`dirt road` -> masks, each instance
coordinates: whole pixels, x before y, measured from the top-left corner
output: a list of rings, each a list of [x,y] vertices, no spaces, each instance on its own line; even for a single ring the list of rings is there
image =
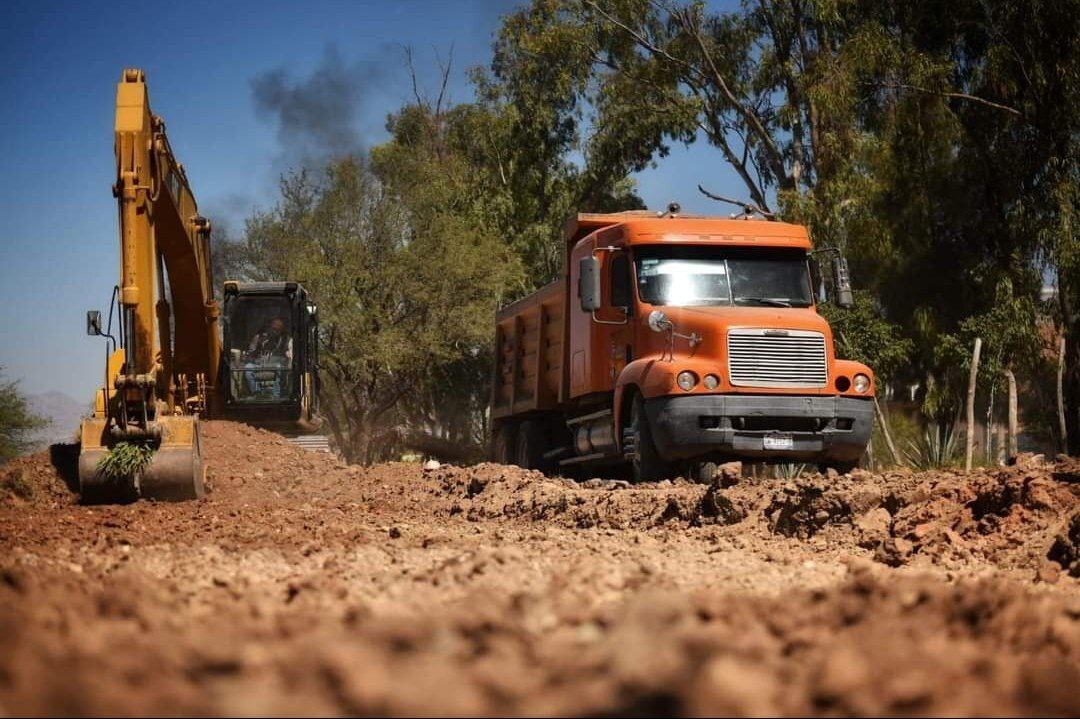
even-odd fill
[[[77,506],[46,455],[20,459],[0,470],[0,714],[748,714],[1078,714],[1080,704],[1080,464],[1028,461],[1016,467],[965,474],[948,472],[742,481],[724,489],[680,482],[630,487],[600,480],[577,484],[498,465],[426,470],[408,463],[356,469],[296,448],[268,433],[227,422],[204,425],[211,492],[204,502],[100,507]]]

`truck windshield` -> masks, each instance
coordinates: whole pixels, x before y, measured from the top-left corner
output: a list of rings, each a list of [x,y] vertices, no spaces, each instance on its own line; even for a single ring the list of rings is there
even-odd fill
[[[806,253],[800,249],[730,248],[711,246],[643,246],[635,249],[638,291],[641,300],[651,305],[670,306],[723,305],[794,307],[810,307],[812,300]]]

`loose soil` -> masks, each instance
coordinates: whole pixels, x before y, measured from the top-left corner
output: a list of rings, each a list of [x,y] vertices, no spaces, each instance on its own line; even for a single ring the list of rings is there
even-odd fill
[[[210,493],[198,503],[81,506],[70,490],[75,449],[63,446],[0,467],[0,715],[530,714],[661,715],[1079,714],[1080,696],[1080,461],[1025,457],[1014,467],[966,472],[806,475],[790,480],[743,479],[729,488],[679,481],[633,486],[615,481],[572,482],[497,464],[429,469],[403,463],[357,468],[302,450],[267,432],[224,421],[203,423]]]

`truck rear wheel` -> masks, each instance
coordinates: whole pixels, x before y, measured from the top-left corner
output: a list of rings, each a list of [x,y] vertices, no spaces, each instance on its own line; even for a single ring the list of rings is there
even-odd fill
[[[553,463],[545,459],[543,455],[550,449],[550,433],[548,423],[541,420],[525,420],[519,427],[517,434],[516,459],[515,463],[522,468],[538,470],[547,474],[553,470]]]
[[[666,461],[659,455],[652,437],[644,405],[644,398],[640,395],[635,395],[631,407],[631,422],[624,435],[624,449],[631,462],[634,482],[653,482],[673,477],[676,473],[674,464]]]
[[[492,460],[501,464],[512,464],[516,459],[517,426],[510,422],[505,422],[494,428],[492,440]]]

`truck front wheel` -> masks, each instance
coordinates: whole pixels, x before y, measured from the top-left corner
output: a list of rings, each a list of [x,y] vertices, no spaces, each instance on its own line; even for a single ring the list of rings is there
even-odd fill
[[[820,473],[825,474],[831,468],[841,475],[845,475],[849,473],[859,466],[858,460],[853,461],[835,462],[818,463],[818,469]]]
[[[671,463],[666,461],[659,455],[652,437],[644,405],[644,398],[636,393],[633,399],[631,410],[631,421],[624,433],[624,451],[632,466],[634,482],[652,482],[670,478],[676,475],[675,466]]]

